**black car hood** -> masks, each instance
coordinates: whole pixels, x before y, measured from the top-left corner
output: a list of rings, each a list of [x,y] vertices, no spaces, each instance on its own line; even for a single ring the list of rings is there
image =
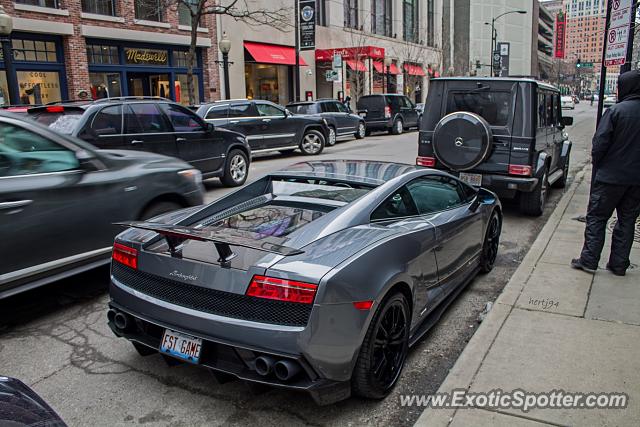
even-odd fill
[[[18,380],[0,376],[0,425],[5,426],[29,426],[66,427],[64,422],[47,403],[25,384]]]
[[[626,72],[620,75],[618,81],[618,96],[619,102],[634,99],[640,99],[640,70],[634,70]]]

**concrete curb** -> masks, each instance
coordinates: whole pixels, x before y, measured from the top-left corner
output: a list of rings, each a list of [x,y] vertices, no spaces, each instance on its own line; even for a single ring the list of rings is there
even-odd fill
[[[564,194],[523,260],[497,299],[492,309],[474,334],[445,379],[439,388],[437,393],[448,393],[456,389],[462,389],[469,390],[483,362],[508,316],[512,311],[526,283],[549,243],[573,197],[584,178],[587,165],[577,173],[570,187]],[[419,427],[448,426],[452,421],[457,409],[437,409],[427,408],[421,415],[414,425]]]

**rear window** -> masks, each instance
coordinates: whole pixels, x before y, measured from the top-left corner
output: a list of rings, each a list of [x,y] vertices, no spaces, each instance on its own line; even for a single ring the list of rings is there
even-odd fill
[[[314,114],[316,113],[316,109],[314,104],[302,104],[298,105],[290,105],[286,108],[294,114]]]
[[[303,197],[330,200],[349,203],[354,201],[370,191],[370,187],[356,185],[344,183],[334,183],[327,181],[313,179],[305,181],[294,179],[272,182],[272,193],[276,196],[284,196]]]
[[[209,225],[215,227],[222,227],[251,232],[259,234],[263,237],[271,236],[276,237],[284,237],[324,215],[324,212],[297,207],[274,205],[266,205],[233,215]]]
[[[54,113],[45,112],[35,115],[34,120],[41,124],[61,133],[69,135],[73,133],[82,117],[83,111],[72,111],[74,110],[68,112]]]
[[[364,107],[367,108],[377,107],[378,108],[384,108],[385,104],[383,96],[364,96],[358,100],[357,104],[358,108]]]
[[[511,92],[505,91],[454,91],[448,93],[447,106],[447,114],[462,111],[474,113],[480,115],[492,126],[507,126],[512,108],[512,96]]]

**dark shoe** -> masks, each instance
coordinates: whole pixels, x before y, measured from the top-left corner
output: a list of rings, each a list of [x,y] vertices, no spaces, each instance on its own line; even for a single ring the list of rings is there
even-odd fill
[[[606,265],[606,269],[610,271],[612,273],[617,276],[625,276],[626,274],[626,270],[613,268],[608,264]]]
[[[579,257],[578,259],[573,259],[571,262],[571,267],[575,269],[582,270],[586,272],[591,274],[595,274],[597,269],[598,268],[590,268],[584,265]]]

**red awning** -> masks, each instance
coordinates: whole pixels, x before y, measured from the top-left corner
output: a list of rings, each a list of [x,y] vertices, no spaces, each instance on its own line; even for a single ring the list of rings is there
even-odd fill
[[[347,60],[345,61],[350,69],[361,72],[365,72],[367,71],[367,67],[365,65],[362,61],[351,60]]]
[[[389,69],[385,70],[385,67],[383,62],[379,61],[373,61],[373,65],[375,69],[378,73],[385,74],[397,75],[400,74],[399,70],[396,64],[395,63],[391,63],[388,68]]]
[[[315,54],[316,58],[316,62],[327,62],[332,61],[335,54],[338,54],[342,56],[343,60],[362,58],[383,59],[385,56],[385,49],[373,46],[362,46],[360,47],[326,49],[316,49]]]
[[[413,64],[404,64],[404,69],[409,75],[422,76],[426,76],[426,74],[421,66]]]
[[[244,41],[244,46],[256,62],[261,63],[288,65],[295,65],[295,50],[293,47]],[[299,62],[302,67],[307,65],[303,58],[301,56]]]
[[[384,69],[384,65],[382,62],[378,61],[373,61],[373,66],[376,71],[381,74],[383,74],[385,73]]]
[[[393,75],[397,75],[400,74],[400,71],[395,63],[391,63],[389,70],[389,73]]]

